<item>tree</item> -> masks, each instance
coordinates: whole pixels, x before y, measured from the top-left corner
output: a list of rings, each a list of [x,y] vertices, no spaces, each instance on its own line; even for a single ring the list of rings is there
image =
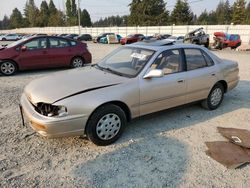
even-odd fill
[[[246,9],[246,24],[250,24],[250,2],[249,2]]]
[[[49,7],[46,1],[42,1],[40,8],[39,24],[40,27],[44,27],[49,25],[48,24],[50,18],[50,14]]]
[[[246,18],[246,1],[244,0],[236,0],[236,1],[233,5],[233,18],[232,20],[234,24],[243,24],[245,22]]]
[[[230,5],[229,0],[226,0],[225,4],[224,5],[224,22],[225,20],[224,24],[230,24],[232,20],[232,9]]]
[[[153,25],[166,25],[168,21],[169,14],[167,10],[166,9],[166,2],[165,4],[163,0],[133,0],[131,4],[130,5],[130,10],[129,23],[132,25],[139,25],[143,26],[148,25],[148,26]]]
[[[8,16],[6,14],[1,22],[1,29],[9,29],[10,27],[10,20]]]
[[[75,0],[67,0],[66,3],[66,13],[67,25],[72,26],[77,25],[77,15],[78,17],[77,10]]]
[[[54,0],[50,0],[49,5],[49,14],[53,15],[57,13],[58,10],[57,9],[53,1]]]
[[[197,23],[203,25],[207,25],[208,24],[209,16],[207,10],[205,9],[200,15],[197,20]]]
[[[34,0],[28,0],[26,3],[24,10],[24,14],[27,19],[28,22],[30,27],[34,27],[39,25],[39,19],[37,19],[39,16],[39,10],[36,6],[34,2]]]
[[[173,24],[180,25],[187,25],[192,23],[193,18],[193,14],[187,1],[188,0],[177,0],[177,2],[172,12],[171,16],[171,20]]]
[[[54,14],[52,16],[51,14],[49,21],[48,26],[55,26],[53,27],[58,26],[65,26],[66,23],[65,22],[66,19],[64,13],[61,11],[56,10],[58,11]]]
[[[84,8],[81,12],[81,25],[84,27],[90,27],[92,25],[90,16],[87,10],[85,9]]]
[[[13,28],[20,28],[22,27],[23,19],[21,12],[16,8],[15,9],[14,8],[10,17],[10,27]]]

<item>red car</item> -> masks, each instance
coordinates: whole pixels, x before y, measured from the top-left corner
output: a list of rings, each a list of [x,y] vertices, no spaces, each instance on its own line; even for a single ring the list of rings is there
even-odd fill
[[[134,43],[142,40],[146,38],[145,37],[143,34],[131,34],[133,35],[128,35],[128,36],[121,39],[120,42],[122,45]]]
[[[57,67],[71,67],[73,68],[82,67],[84,64],[91,63],[92,57],[91,53],[88,50],[86,44],[73,40],[60,37],[50,36],[38,36],[24,39],[14,42],[9,45],[0,48],[0,73],[7,76],[15,74],[18,70],[37,69]]]
[[[240,35],[236,34],[229,34],[222,32],[215,32],[214,35],[214,47],[217,49],[221,49],[229,47],[232,49],[235,49],[240,46],[242,41],[241,40]]]

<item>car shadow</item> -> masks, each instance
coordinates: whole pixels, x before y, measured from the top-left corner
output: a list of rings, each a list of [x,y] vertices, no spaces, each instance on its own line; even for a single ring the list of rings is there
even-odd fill
[[[111,152],[105,153],[98,156],[94,159],[79,164],[73,168],[72,173],[74,177],[85,185],[92,187],[176,187],[180,184],[187,167],[189,156],[186,144],[172,137],[168,137],[168,132],[195,125],[242,108],[250,108],[250,100],[247,96],[247,93],[250,93],[250,81],[240,81],[237,88],[225,95],[224,101],[218,109],[213,111],[209,111],[201,108],[200,104],[190,105],[182,107],[163,111],[139,118],[133,121],[127,126],[123,135],[114,145],[122,145],[122,147]]]

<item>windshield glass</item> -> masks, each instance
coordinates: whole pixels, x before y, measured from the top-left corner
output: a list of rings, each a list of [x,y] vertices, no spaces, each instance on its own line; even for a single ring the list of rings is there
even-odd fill
[[[99,63],[97,65],[98,67],[122,76],[133,77],[137,76],[139,73],[151,58],[154,53],[154,51],[152,50],[148,50],[139,48],[129,47],[121,47],[123,48],[119,48],[106,57]]]
[[[26,38],[13,42],[6,46],[8,48],[14,47],[15,46],[29,39],[27,38]]]

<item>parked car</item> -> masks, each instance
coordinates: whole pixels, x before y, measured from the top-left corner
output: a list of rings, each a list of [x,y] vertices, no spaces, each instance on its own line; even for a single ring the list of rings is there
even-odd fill
[[[130,34],[132,35],[128,35],[128,36],[121,39],[120,42],[122,45],[135,43],[136,42],[141,41],[145,39],[145,36],[142,34]]]
[[[59,73],[33,81],[25,87],[24,92],[21,98],[21,109],[32,128],[40,134],[47,137],[57,137],[82,135],[86,134],[91,141],[98,145],[107,145],[116,141],[121,135],[127,123],[132,119],[148,114],[192,102],[197,101],[202,101],[202,105],[207,109],[214,110],[218,108],[222,102],[224,94],[236,87],[239,80],[239,68],[236,62],[229,60],[222,60],[204,47],[190,44],[171,44],[163,46],[157,46],[153,45],[143,45],[133,44],[120,47],[106,57],[97,64],[80,69]]]
[[[75,68],[83,66],[86,63],[91,63],[91,55],[87,48],[87,44],[73,40],[60,37],[44,36],[37,37],[32,37],[20,40],[0,49],[0,73],[7,76],[15,74],[18,70],[35,69],[47,68],[56,67],[70,67]]]
[[[69,34],[60,34],[57,36],[62,37],[64,37],[68,35]]]
[[[93,42],[95,43],[99,43],[101,38],[106,37],[108,35],[115,35],[115,33],[102,33],[98,35],[98,36],[93,38]]]
[[[73,38],[80,36],[77,34],[70,34],[65,36],[66,38],[75,39]]]
[[[169,41],[176,43],[183,43],[184,39],[184,36],[171,36],[166,39],[163,39]]]
[[[203,27],[199,28],[190,32],[185,36],[184,41],[186,43],[196,44],[199,45],[204,45],[207,49],[209,46],[209,35],[205,33],[204,29],[202,28]]]
[[[3,41],[15,41],[20,39],[19,36],[20,35],[14,34],[5,34],[7,35],[0,36],[0,40]]]
[[[222,32],[215,32],[214,35],[214,43],[213,45],[215,49],[219,49],[222,50],[224,48],[230,47],[231,49],[235,49],[240,46],[241,46],[241,41],[242,43],[240,36],[241,35],[235,34],[229,34]]]
[[[75,39],[81,41],[92,41],[92,36],[89,34],[83,34],[74,38]]]
[[[121,35],[117,34],[115,35],[106,35],[106,37],[102,37],[99,42],[105,44],[115,44],[120,43],[121,37],[122,39]]]

